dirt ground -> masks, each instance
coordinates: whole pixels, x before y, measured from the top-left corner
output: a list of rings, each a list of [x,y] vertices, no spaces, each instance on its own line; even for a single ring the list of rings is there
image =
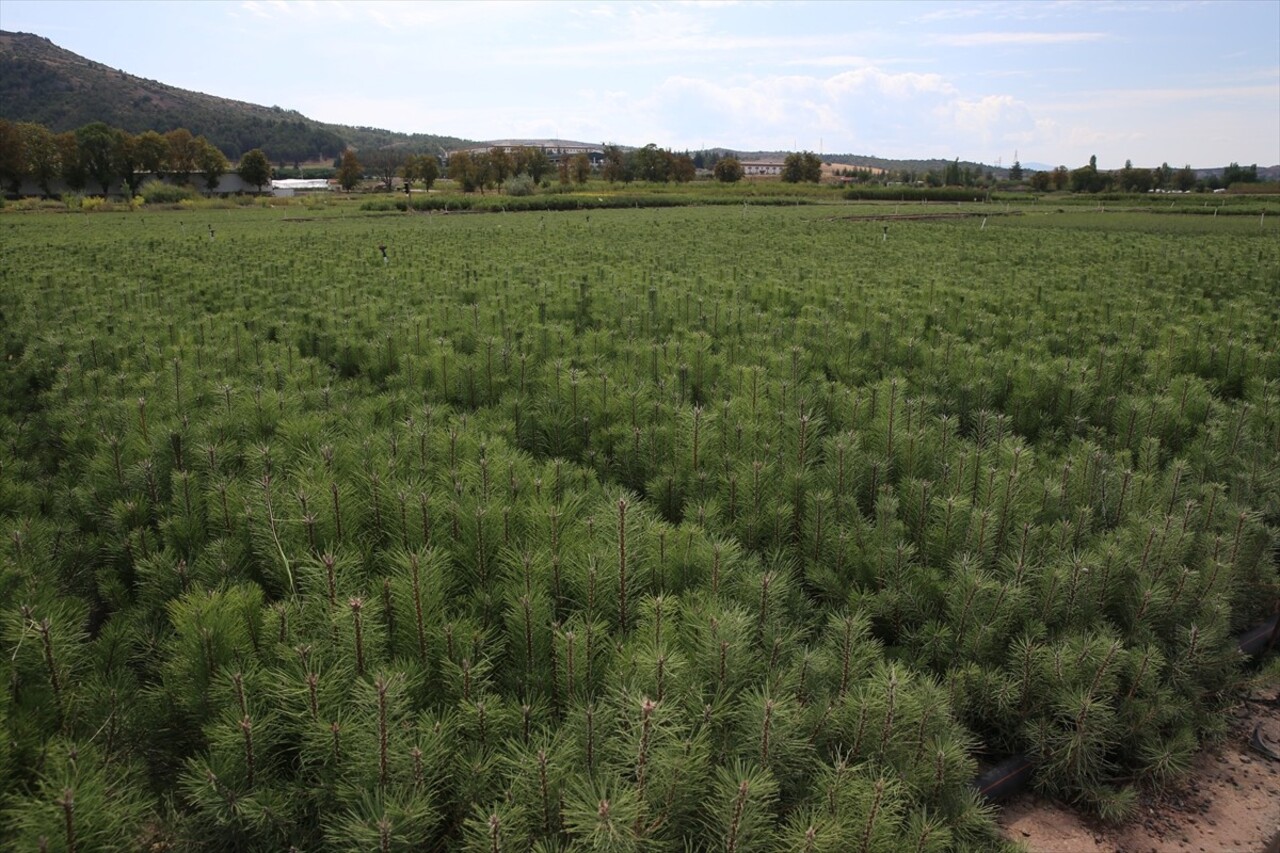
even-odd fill
[[[1280,683],[1252,690],[1232,713],[1230,733],[1223,742],[1198,756],[1193,773],[1182,787],[1159,796],[1143,795],[1135,817],[1121,826],[1107,826],[1033,794],[1023,794],[1005,804],[999,822],[1007,837],[1033,853],[1264,853],[1280,853],[1280,763],[1249,746],[1256,726],[1262,738],[1274,749],[1280,749]]]

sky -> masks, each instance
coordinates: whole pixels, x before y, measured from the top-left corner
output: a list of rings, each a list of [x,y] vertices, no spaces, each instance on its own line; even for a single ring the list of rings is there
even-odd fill
[[[953,158],[1007,166],[1013,163],[1079,166],[1095,155],[1099,167],[1183,165],[1205,168],[1235,163],[1280,164],[1280,0],[1181,2],[1177,0],[1035,0],[1031,2],[711,2],[505,2],[498,0],[459,2],[268,0],[133,2],[53,0],[5,0],[0,5],[0,29],[37,33],[78,54],[136,75],[215,95],[286,108],[329,122],[485,140],[541,137],[683,149],[804,150],[904,159]]]

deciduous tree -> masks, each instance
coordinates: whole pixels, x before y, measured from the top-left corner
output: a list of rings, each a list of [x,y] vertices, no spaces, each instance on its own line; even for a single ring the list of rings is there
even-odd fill
[[[1100,192],[1109,181],[1107,175],[1098,171],[1096,164],[1096,156],[1091,156],[1089,165],[1070,171],[1070,187],[1073,192],[1084,192],[1093,193]]]
[[[434,155],[425,153],[408,158],[404,168],[404,175],[406,180],[411,183],[415,181],[422,181],[425,189],[430,190],[440,175],[440,167],[438,159]]]
[[[23,139],[17,123],[6,120],[0,120],[0,181],[8,192],[14,195],[18,194],[22,178],[27,170]]]
[[[472,192],[478,189],[482,189],[487,180],[487,158],[482,154],[474,155],[467,151],[458,151],[449,156],[448,176],[457,183],[464,192]]]
[[[548,174],[552,167],[551,162],[546,153],[541,147],[534,147],[527,150],[527,156],[524,169],[535,182],[540,183],[544,176]]]
[[[1221,179],[1223,186],[1229,186],[1234,183],[1256,183],[1258,179],[1257,174],[1257,165],[1253,164],[1247,167],[1242,167],[1238,163],[1233,161],[1225,168]]]
[[[348,148],[343,153],[337,174],[337,178],[342,189],[349,192],[358,185],[363,175],[363,167],[360,163],[354,150]]]
[[[821,179],[821,159],[811,152],[806,151],[787,155],[785,159],[781,179],[785,182],[795,183],[806,182],[818,183]]]
[[[958,158],[947,164],[942,175],[943,186],[962,186],[964,182],[963,171],[959,163]]]
[[[1174,178],[1175,185],[1177,189],[1184,192],[1188,192],[1195,188],[1197,180],[1196,173],[1187,163],[1183,168],[1179,170]]]
[[[488,162],[489,180],[485,183],[493,183],[500,187],[513,172],[514,164],[512,156],[502,146],[495,146],[488,151],[487,158]]]
[[[733,183],[741,180],[744,175],[744,170],[739,160],[734,157],[726,157],[717,161],[714,167],[713,173],[716,179],[723,183]]]
[[[383,183],[384,190],[390,192],[394,181],[410,155],[404,148],[390,146],[386,146],[367,152],[364,156],[363,165]]]
[[[52,195],[51,182],[58,176],[60,167],[58,147],[56,137],[45,126],[34,123],[20,123],[19,128],[22,136],[26,160],[26,173],[39,187],[46,197]]]
[[[580,153],[569,159],[569,171],[573,179],[574,183],[580,186],[586,183],[590,176],[591,170],[591,164],[590,159],[586,153]]]
[[[114,170],[127,187],[129,197],[136,195],[144,176],[139,157],[136,137],[124,130],[116,129],[113,133],[112,161]]]
[[[109,126],[102,122],[94,122],[77,129],[76,135],[88,175],[99,185],[104,196],[109,193],[111,184],[117,176],[113,155],[115,144],[115,134]]]
[[[1151,189],[1153,184],[1153,174],[1151,170],[1133,167],[1132,162],[1127,160],[1124,168],[1120,174],[1120,186],[1126,192],[1145,193]]]
[[[669,178],[669,152],[658,148],[653,142],[636,151],[636,166],[639,179],[651,182],[667,182]]]
[[[56,136],[55,141],[58,149],[59,167],[61,177],[68,189],[74,192],[81,192],[87,184],[88,176],[77,135],[74,131],[66,131]]]
[[[240,161],[238,172],[243,182],[254,185],[260,193],[262,187],[270,181],[272,173],[270,163],[265,153],[260,149],[253,149],[245,154]]]
[[[200,170],[201,177],[205,179],[205,187],[210,193],[218,188],[218,183],[231,165],[227,162],[227,157],[218,147],[204,137],[196,136],[196,169]],[[262,183],[271,180],[271,167],[269,163],[266,167],[266,178]],[[246,183],[257,183],[245,178]],[[253,151],[243,156],[249,157]],[[267,159],[265,153],[261,159]],[[259,191],[263,190],[259,184]]]
[[[425,189],[430,190],[441,173],[441,169],[439,159],[433,154],[421,154],[418,161],[417,177],[423,184]]]
[[[679,183],[686,183],[692,181],[696,176],[696,167],[692,158],[686,154],[672,155],[669,164],[670,168],[669,172],[671,179]]]
[[[188,182],[192,173],[196,170],[196,159],[198,151],[194,138],[186,128],[179,128],[165,133],[165,138],[168,144],[168,170],[177,183],[184,184]]]
[[[140,167],[144,171],[161,177],[168,168],[169,146],[166,137],[153,130],[148,130],[136,136],[137,157]]]
[[[622,181],[629,181],[624,153],[618,145],[605,145],[604,150],[604,164],[601,176],[607,181],[611,183]]]

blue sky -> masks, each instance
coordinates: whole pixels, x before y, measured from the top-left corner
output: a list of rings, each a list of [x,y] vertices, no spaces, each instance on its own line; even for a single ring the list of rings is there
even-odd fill
[[[797,149],[903,158],[957,157],[1006,166],[1014,161],[1076,167],[1096,154],[1099,166],[1180,165],[1280,164],[1280,0],[956,2],[412,2],[277,0],[166,2],[3,0],[0,28],[40,34],[77,53],[134,74],[197,91],[293,109],[325,121],[482,139],[546,136],[676,148]]]

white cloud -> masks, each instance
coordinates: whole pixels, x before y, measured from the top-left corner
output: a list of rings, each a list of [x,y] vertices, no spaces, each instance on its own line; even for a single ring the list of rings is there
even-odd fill
[[[829,151],[872,153],[902,147],[894,139],[905,133],[917,151],[953,151],[955,134],[991,137],[997,124],[1015,112],[1013,103],[1001,101],[994,107],[982,101],[964,102],[952,82],[937,74],[895,73],[867,66],[824,77],[804,75],[742,76],[726,80],[687,76],[672,76],[645,96],[622,106],[617,119],[623,126],[644,126],[648,132],[640,138],[678,147],[696,147],[708,140],[751,148],[823,148]]]
[[[1059,44],[1070,44],[1103,41],[1111,38],[1108,34],[1100,32],[1002,32],[996,31],[949,34],[940,34],[931,36],[927,39],[932,43],[955,47],[1026,46],[1035,46]]]
[[[785,67],[860,67],[864,66],[888,64],[902,60],[873,59],[869,57],[857,55],[820,55],[822,56],[802,57],[783,61],[778,65]]]
[[[1023,139],[1028,130],[1034,128],[1034,120],[1027,106],[1008,95],[991,95],[974,100],[958,98],[939,108],[936,115],[951,123],[958,132],[989,146],[991,142],[1001,141],[1019,134]]]
[[[514,0],[487,0],[483,2],[401,2],[397,0],[361,0],[353,3],[342,0],[246,0],[238,7],[259,17],[284,20],[294,25],[309,23],[323,25],[334,22],[352,23],[365,19],[380,27],[400,31],[433,30],[440,27],[465,26],[481,26],[494,21],[516,22],[549,11],[544,4]]]

